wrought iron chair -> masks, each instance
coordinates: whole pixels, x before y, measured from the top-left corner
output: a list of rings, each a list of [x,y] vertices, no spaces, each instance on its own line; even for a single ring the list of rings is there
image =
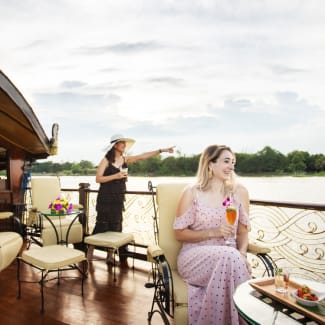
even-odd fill
[[[82,205],[74,204],[73,207],[79,213],[74,213],[74,218],[63,216],[47,218],[44,218],[44,212],[48,210],[50,202],[51,202],[61,195],[61,189],[59,177],[37,177],[35,178],[31,178],[31,200],[32,206],[29,211],[27,221],[27,237],[30,245],[33,242],[41,246],[53,245],[60,241],[68,242],[69,237],[69,243],[81,246],[82,245],[85,232],[85,218]]]
[[[106,231],[108,232],[98,233],[90,236],[86,236],[84,241],[88,246],[88,251],[91,246],[91,251],[95,248],[102,248],[107,251],[112,253],[113,261],[113,269],[114,283],[116,280],[116,265],[115,256],[120,256],[119,249],[125,245],[132,244],[134,248],[135,253],[135,242],[133,234],[129,233],[118,232],[110,231]],[[126,256],[132,256],[133,260],[133,270],[134,268],[134,254],[130,253],[127,253]],[[92,260],[92,257],[88,257],[88,260]]]
[[[160,314],[165,324],[170,324],[170,320],[173,319],[175,325],[188,323],[187,308],[188,305],[187,286],[178,273],[177,268],[177,259],[178,253],[181,247],[181,243],[175,239],[173,228],[173,224],[176,213],[177,205],[182,191],[187,184],[174,183],[172,184],[159,184],[156,189],[156,194],[157,210],[155,203],[153,185],[149,181],[149,189],[152,193],[154,209],[154,219],[155,245],[149,246],[147,252],[147,259],[152,262],[152,271],[151,269],[152,282],[146,283],[145,287],[154,287],[154,293],[151,308],[148,314],[148,322],[150,323],[153,316],[156,312]],[[265,273],[273,276],[275,267],[274,263],[269,255],[270,249],[261,247],[254,244],[249,244],[248,252],[258,257],[262,262],[265,267]]]
[[[64,244],[58,235],[56,237],[57,240],[55,245],[50,245],[39,247],[33,247],[23,251],[21,255],[17,257],[18,267],[17,273],[18,287],[18,299],[21,299],[21,283],[35,283],[40,284],[41,300],[41,313],[44,313],[44,289],[45,283],[51,280],[57,280],[58,286],[63,278],[61,274],[62,272],[76,270],[81,278],[81,295],[83,296],[84,291],[83,289],[84,281],[87,275],[87,268],[88,262],[84,251],[73,248],[68,246],[70,241],[69,236],[70,232],[68,230],[66,239]],[[22,264],[28,265],[40,271],[40,278],[34,281],[27,280],[23,280],[24,273],[21,271]],[[56,226],[52,221],[49,226],[53,227],[53,232],[57,234]],[[52,272],[56,273],[56,277],[50,279],[49,276]],[[45,215],[41,214],[39,218],[47,218]]]

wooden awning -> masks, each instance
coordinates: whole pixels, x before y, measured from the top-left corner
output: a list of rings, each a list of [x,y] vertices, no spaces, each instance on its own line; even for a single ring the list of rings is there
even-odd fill
[[[56,153],[57,140],[56,137],[58,127],[56,123],[53,127],[52,134],[53,138],[49,139],[45,133],[38,119],[30,106],[19,91],[4,73],[0,69],[0,146],[2,145],[8,148],[18,148],[26,153],[27,156],[35,159],[42,158],[46,158],[50,155]]]

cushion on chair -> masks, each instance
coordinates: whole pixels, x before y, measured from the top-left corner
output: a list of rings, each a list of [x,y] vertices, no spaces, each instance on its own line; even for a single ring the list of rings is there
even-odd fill
[[[178,202],[183,191],[187,184],[171,183],[169,184],[159,184],[157,187],[156,196],[158,208],[159,220],[159,245],[163,251],[172,271],[174,290],[174,307],[175,305],[174,314],[174,324],[188,324],[188,292],[187,285],[180,276],[177,271],[177,257],[182,244],[176,240],[173,225],[175,219]]]
[[[85,237],[85,238],[84,242],[87,244],[101,247],[105,247],[112,248],[116,249],[129,243],[134,241],[134,237],[133,234],[128,233],[116,232],[109,231],[107,232],[99,233]]]
[[[28,226],[39,223],[39,213],[46,213],[49,209],[49,204],[58,197],[61,197],[60,177],[32,177],[31,182],[32,207],[29,211],[27,222]],[[41,235],[43,246],[53,245],[57,244],[57,239],[52,225],[43,217],[43,227]],[[66,235],[71,219],[65,216],[61,216],[61,231],[59,227],[60,222],[56,216],[49,217],[56,227],[58,231],[59,239],[65,241],[66,239]],[[76,221],[70,230],[68,242],[71,243],[79,243],[83,241],[83,227],[80,223]],[[82,205],[78,204],[73,204],[74,209],[82,209]]]
[[[259,254],[267,254],[271,252],[271,249],[266,247],[260,246],[257,244],[253,243],[249,243],[248,248],[248,252],[256,255]]]
[[[84,209],[84,208],[82,204],[78,204],[74,203],[72,205],[73,210],[80,210]]]
[[[43,224],[42,234],[42,238],[43,246],[53,245],[57,244],[57,240],[55,232],[52,226],[49,221],[44,221]],[[50,217],[58,232],[59,240],[65,241],[68,228],[71,222],[70,218],[66,218],[63,216],[60,222],[57,218],[59,217],[54,217],[54,220]],[[79,221],[75,221],[70,230],[68,241],[70,243],[79,243],[83,241],[83,228]]]
[[[52,245],[50,246],[30,249],[23,252],[21,258],[26,262],[47,270],[57,269],[68,265],[78,263],[86,260],[85,253],[79,250],[71,248],[66,246],[60,245]]]
[[[151,262],[153,262],[153,259],[158,256],[164,255],[164,251],[159,247],[161,246],[156,245],[152,245],[147,247],[147,260]]]
[[[11,262],[15,259],[21,248],[23,243],[23,239],[22,238],[18,233],[12,232],[0,232],[0,271],[2,270],[11,264]]]
[[[175,220],[178,202],[183,190],[187,184],[177,183],[172,183],[168,184],[159,184],[157,187],[157,199],[159,219],[159,245],[163,250],[172,270],[177,270],[177,259],[178,253],[182,245],[179,241],[176,240],[175,235],[173,228],[174,218]]]
[[[181,304],[187,306],[188,304],[188,287],[187,285],[180,276],[178,272],[176,271],[172,271],[173,280],[174,288],[174,292],[175,304],[179,305]]]
[[[60,179],[57,177],[31,177],[32,199],[32,204],[35,209],[36,207],[38,211],[46,211],[50,203],[58,197],[60,196],[61,192]]]
[[[7,219],[13,215],[13,214],[14,213],[10,212],[4,211],[6,212],[0,212],[0,219]]]
[[[188,306],[186,305],[177,305],[179,306],[175,306],[174,317],[174,323],[172,324],[188,324]]]

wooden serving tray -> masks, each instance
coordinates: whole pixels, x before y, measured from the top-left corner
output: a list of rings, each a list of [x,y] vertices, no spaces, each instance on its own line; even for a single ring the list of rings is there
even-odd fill
[[[320,324],[325,324],[325,316],[312,311],[307,307],[305,307],[297,303],[294,297],[291,296],[291,292],[296,289],[302,286],[302,285],[292,281],[289,281],[289,285],[288,292],[284,294],[285,293],[279,293],[275,291],[274,278],[267,278],[269,279],[253,280],[248,283],[258,291],[266,296],[271,298],[304,315],[314,320]]]

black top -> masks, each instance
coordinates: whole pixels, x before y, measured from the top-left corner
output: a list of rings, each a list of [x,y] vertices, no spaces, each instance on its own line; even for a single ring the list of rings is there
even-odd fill
[[[96,208],[102,210],[109,209],[110,205],[116,203],[120,204],[124,202],[124,195],[126,191],[126,178],[121,178],[123,179],[119,179],[103,183],[100,184],[99,190],[97,198],[97,204]],[[108,166],[105,170],[103,176],[109,176],[120,172],[120,169],[116,167],[109,162]],[[125,162],[122,167],[127,169],[127,165]]]

